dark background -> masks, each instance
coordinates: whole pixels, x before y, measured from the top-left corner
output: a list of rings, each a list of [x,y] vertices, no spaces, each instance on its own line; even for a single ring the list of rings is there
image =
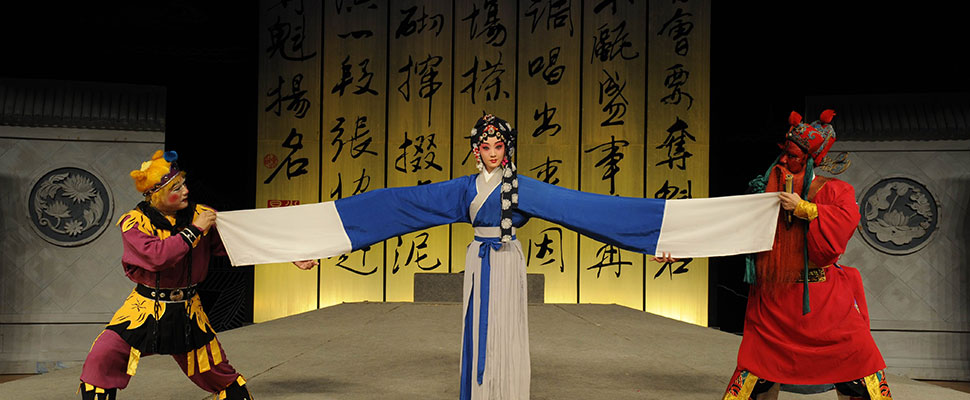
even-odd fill
[[[221,210],[254,208],[257,105],[258,10],[256,1],[161,1],[35,2],[5,2],[0,8],[0,77],[112,82],[157,85],[167,87],[166,148],[178,150],[182,168],[190,172],[192,196]],[[714,2],[712,13],[711,120],[711,196],[742,193],[748,180],[765,169],[777,153],[775,145],[787,128],[787,115],[792,110],[803,111],[805,96],[824,95],[968,92],[970,80],[963,75],[967,68],[963,11],[935,2],[899,4],[825,1]],[[711,325],[732,332],[741,332],[746,289],[741,280],[743,263],[740,257],[711,259]]]

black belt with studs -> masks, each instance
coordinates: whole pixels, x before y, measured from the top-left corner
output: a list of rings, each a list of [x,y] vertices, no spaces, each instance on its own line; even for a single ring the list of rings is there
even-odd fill
[[[136,288],[136,292],[142,296],[154,300],[170,302],[177,302],[186,301],[193,297],[197,292],[197,285],[184,288],[153,288],[139,283]]]

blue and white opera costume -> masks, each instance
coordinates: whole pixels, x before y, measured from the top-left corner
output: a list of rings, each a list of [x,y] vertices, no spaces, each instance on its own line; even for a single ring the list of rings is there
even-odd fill
[[[444,224],[463,222],[475,227],[475,240],[468,246],[465,270],[461,398],[523,399],[529,396],[530,365],[526,302],[526,274],[521,245],[516,239],[503,244],[499,239],[501,212],[501,167],[489,174],[485,172],[428,185],[380,189],[332,202],[268,209],[223,212],[218,215],[218,228],[234,266],[329,257],[353,251],[396,236]],[[645,254],[671,253],[673,257],[707,257],[763,251],[771,248],[779,208],[776,194],[765,194],[704,199],[672,200],[617,197],[575,191],[518,176],[518,204],[511,216],[512,225],[519,228],[531,217],[553,222],[602,242]]]

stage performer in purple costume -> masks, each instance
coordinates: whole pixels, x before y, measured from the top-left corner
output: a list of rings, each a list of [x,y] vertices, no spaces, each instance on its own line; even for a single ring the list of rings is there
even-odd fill
[[[744,336],[739,351],[737,368],[724,396],[724,400],[777,399],[780,384],[834,386],[839,399],[892,400],[884,371],[886,365],[871,336],[867,306],[860,274],[857,269],[837,264],[860,218],[853,187],[844,181],[814,175],[814,167],[822,164],[836,136],[831,124],[835,112],[826,109],[819,120],[807,125],[795,111],[789,118],[791,127],[786,136],[781,154],[765,175],[752,181],[752,189],[757,192],[778,192],[784,212],[780,214],[773,249],[749,258],[745,280],[751,284],[745,316]]]
[[[122,262],[126,275],[137,285],[103,331],[95,340],[83,366],[80,388],[82,400],[102,400],[115,399],[118,389],[124,389],[135,374],[141,357],[154,354],[170,354],[193,383],[221,399],[239,400],[252,399],[244,379],[230,364],[203,309],[196,290],[198,283],[205,279],[211,256],[225,256],[225,251],[215,226],[216,214],[212,208],[189,201],[184,172],[180,171],[176,163],[177,153],[159,150],[137,170],[130,172],[137,189],[146,199],[120,218],[118,224],[121,228],[124,248]],[[316,262],[298,262],[298,267],[309,270]]]

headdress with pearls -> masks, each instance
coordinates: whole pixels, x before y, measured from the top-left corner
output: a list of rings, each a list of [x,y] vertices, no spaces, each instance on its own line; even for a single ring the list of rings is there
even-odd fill
[[[501,241],[506,242],[511,241],[511,230],[512,226],[511,219],[512,210],[518,206],[518,185],[516,168],[513,161],[516,145],[517,130],[513,129],[506,121],[490,114],[485,114],[476,123],[471,132],[470,144],[475,155],[478,169],[485,170],[479,152],[480,145],[490,137],[494,137],[504,142],[506,151],[502,164],[505,168],[503,174],[500,199],[502,212],[500,228],[501,228]]]

